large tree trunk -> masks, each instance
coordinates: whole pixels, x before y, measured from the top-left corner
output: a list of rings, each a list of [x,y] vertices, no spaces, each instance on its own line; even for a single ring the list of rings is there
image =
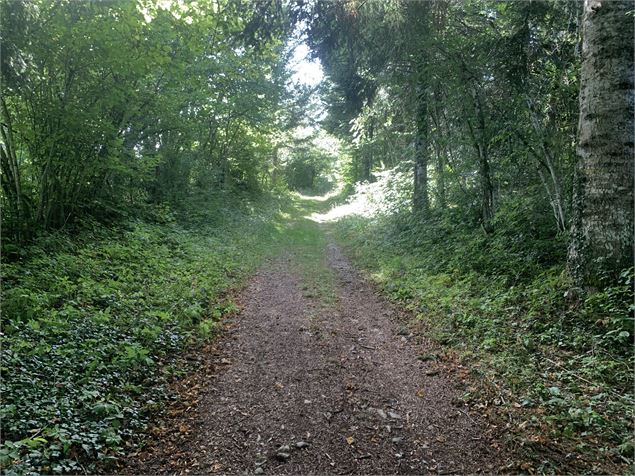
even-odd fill
[[[633,184],[634,176],[633,145],[633,104],[634,100],[633,65],[633,18],[628,12],[633,10],[633,2],[620,0],[584,0],[582,63],[576,175],[574,195],[574,215],[572,225],[572,239],[569,251],[569,268],[578,286],[588,290],[601,286],[603,277],[614,278],[620,269],[633,265]]]

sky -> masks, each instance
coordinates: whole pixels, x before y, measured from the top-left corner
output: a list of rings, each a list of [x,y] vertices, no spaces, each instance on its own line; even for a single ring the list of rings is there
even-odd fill
[[[319,59],[310,59],[310,49],[306,42],[306,38],[298,31],[295,37],[291,42],[292,54],[288,67],[291,73],[291,84],[299,84],[308,87],[316,87],[324,78],[323,71]],[[309,114],[315,122],[323,119],[326,113],[324,106],[321,101],[317,92],[312,95],[310,100],[312,104]],[[311,135],[319,129],[319,125],[315,123],[309,126],[302,126],[297,128],[296,133],[297,137],[303,137]]]
[[[308,46],[303,41],[295,47],[291,61],[292,80],[311,87],[316,86],[323,78],[323,73],[321,65],[318,60],[310,60],[308,55],[310,51]]]

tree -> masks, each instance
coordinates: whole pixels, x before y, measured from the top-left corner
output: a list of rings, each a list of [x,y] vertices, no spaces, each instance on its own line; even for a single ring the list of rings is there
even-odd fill
[[[586,0],[584,4],[582,65],[580,91],[580,106],[574,203],[574,217],[571,230],[571,245],[569,251],[569,268],[578,286],[589,289],[601,286],[604,277],[614,277],[618,271],[633,265],[633,184],[634,176],[633,145],[633,107],[634,93],[633,70],[633,2],[626,0],[603,1]]]
[[[141,204],[168,201],[176,205],[191,194],[236,186],[258,188],[269,171],[273,138],[284,126],[279,119],[286,76],[284,52],[289,18],[279,2],[255,1],[247,6],[228,0],[209,2],[168,2],[115,0],[106,2],[76,2],[72,0],[0,0],[0,34],[1,56],[0,153],[3,241],[23,242],[43,230],[62,228],[74,219],[88,214],[101,219],[134,212]]]
[[[413,210],[417,213],[425,216],[429,209],[428,184],[428,167],[430,150],[429,143],[429,84],[428,77],[429,71],[427,67],[429,61],[428,57],[429,45],[428,39],[429,35],[428,14],[429,4],[420,5],[410,1],[407,5],[408,11],[408,17],[415,20],[409,31],[412,31],[417,49],[412,56],[416,58],[413,65],[416,72],[416,83],[415,87],[416,109],[415,122],[416,126],[415,139],[415,146],[413,201]]]

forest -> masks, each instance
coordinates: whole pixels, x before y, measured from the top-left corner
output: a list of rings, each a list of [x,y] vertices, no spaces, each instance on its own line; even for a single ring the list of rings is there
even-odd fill
[[[619,0],[0,0],[0,203],[1,207],[0,468],[6,475],[91,474],[633,474],[635,460],[634,323],[634,1]]]

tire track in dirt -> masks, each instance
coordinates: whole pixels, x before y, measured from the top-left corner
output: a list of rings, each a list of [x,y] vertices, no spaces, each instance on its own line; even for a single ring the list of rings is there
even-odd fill
[[[205,387],[188,425],[191,429],[189,436],[178,445],[178,450],[158,442],[131,461],[125,472],[132,474],[208,474],[213,473],[272,474],[398,474],[495,472],[500,468],[499,443],[489,439],[483,423],[458,401],[459,389],[453,377],[416,358],[425,350],[404,330],[398,309],[379,297],[371,285],[361,278],[334,243],[327,246],[328,265],[335,271],[337,299],[333,306],[326,306],[303,292],[302,278],[293,271],[293,256],[289,254],[262,268],[245,289],[240,322],[226,335],[219,338],[216,355],[208,356],[220,370],[205,376]]]

